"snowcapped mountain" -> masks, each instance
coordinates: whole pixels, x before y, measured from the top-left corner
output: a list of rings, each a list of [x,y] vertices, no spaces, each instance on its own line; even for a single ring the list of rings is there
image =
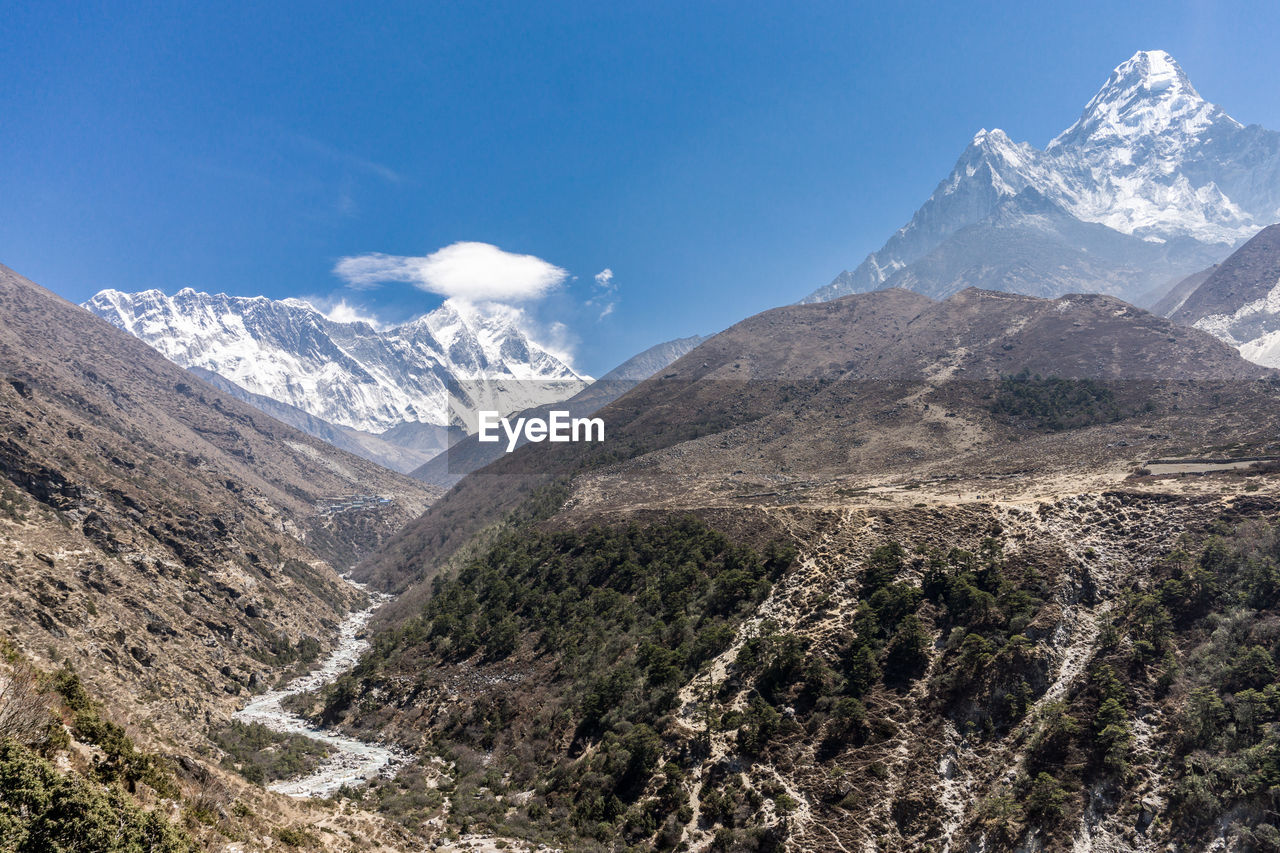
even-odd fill
[[[365,321],[337,322],[303,300],[213,295],[186,288],[170,297],[157,289],[131,294],[104,289],[83,306],[142,340],[179,365],[214,372],[245,391],[295,407],[330,424],[376,434],[415,424],[474,429],[475,408],[494,408],[509,412],[570,397],[590,382],[563,360],[529,338],[521,329],[515,309],[479,308],[450,300],[432,312],[399,326],[379,330]]]
[[[940,299],[970,285],[1053,297],[1070,290],[1101,291],[1135,301],[1223,258],[1235,246],[1280,217],[1280,134],[1257,126],[1245,126],[1199,95],[1179,65],[1165,51],[1141,51],[1116,68],[1076,121],[1042,150],[997,130],[979,130],[948,176],[908,223],[851,273],[847,271],[803,301],[814,302],[896,285]]]

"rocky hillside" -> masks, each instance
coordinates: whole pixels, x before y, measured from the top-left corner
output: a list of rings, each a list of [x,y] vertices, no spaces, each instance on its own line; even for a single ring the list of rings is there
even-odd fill
[[[390,735],[432,764],[420,780],[356,796],[367,805],[402,803],[406,784],[448,793],[405,818],[425,837],[448,827],[582,850],[1154,850],[1263,849],[1279,836],[1268,818],[1277,644],[1274,621],[1280,489],[1272,424],[1280,414],[1279,378],[1212,337],[1099,295],[1044,299],[968,290],[941,303],[898,289],[763,313],[727,330],[602,410],[608,426],[605,451],[532,445],[470,476],[359,571],[408,592],[386,612],[372,650],[350,676],[301,704],[318,719]]]
[[[841,505],[698,511],[695,518],[658,514],[552,519],[544,529],[498,539],[441,582],[417,617],[384,634],[354,676],[314,700],[313,713],[359,731],[388,733],[438,760],[429,782],[457,795],[409,817],[428,834],[430,821],[578,850],[1021,849],[1089,851],[1256,849],[1275,834],[1267,819],[1275,704],[1274,578],[1279,507],[1274,474],[1258,474],[1181,493],[1167,483],[1137,481],[1116,491],[1038,500],[948,502],[928,491],[896,505],[851,496]],[[380,787],[360,799],[374,804],[394,792]]]
[[[498,519],[537,485],[576,475],[576,502],[679,505],[739,495],[825,494],[855,485],[886,487],[915,477],[975,484],[990,476],[1016,477],[1031,468],[1083,475],[1209,444],[1270,443],[1263,426],[1213,412],[1213,395],[1228,395],[1248,409],[1271,405],[1270,385],[1254,382],[1273,373],[1250,363],[1206,333],[1183,328],[1109,297],[1090,295],[1049,300],[971,289],[940,303],[910,291],[891,289],[820,304],[793,306],[765,312],[729,328],[598,413],[606,421],[606,445],[547,445],[518,450],[463,481],[356,573],[395,589],[477,529]],[[1190,407],[1204,418],[1181,416]]]
[[[939,299],[969,286],[1052,297],[1071,292],[1105,292],[1136,303],[1149,292],[1221,260],[1235,247],[1280,216],[1280,133],[1240,123],[1200,95],[1178,63],[1163,50],[1141,51],[1116,68],[1073,125],[1041,149],[1014,141],[1001,130],[980,130],[933,194],[885,246],[808,297],[811,302],[884,287],[906,287]]]
[[[703,342],[706,338],[695,336],[665,342],[651,347],[624,362],[566,400],[522,411],[515,417],[546,417],[551,410],[568,411],[573,418],[590,416],[646,379],[662,370]],[[474,434],[461,439],[411,472],[412,476],[434,486],[450,488],[465,476],[504,456],[507,450],[504,443],[481,443]],[[522,436],[519,443],[526,443]]]
[[[331,642],[334,626],[363,596],[337,576],[419,513],[433,496],[430,489],[298,432],[215,390],[123,332],[5,268],[0,268],[0,495],[0,579],[4,633],[29,660],[48,669],[66,661],[127,719],[161,721],[168,731],[225,716],[248,690],[273,682],[291,666],[314,657]]]

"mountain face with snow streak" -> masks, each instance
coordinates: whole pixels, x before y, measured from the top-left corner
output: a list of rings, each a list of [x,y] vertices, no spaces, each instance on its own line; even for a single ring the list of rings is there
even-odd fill
[[[1280,219],[1280,134],[1257,126],[1245,126],[1199,95],[1179,65],[1164,51],[1141,51],[1116,68],[1076,121],[1043,149],[1011,140],[1002,130],[979,131],[951,172],[909,222],[853,271],[847,271],[803,301],[816,302],[896,285],[940,299],[969,286],[1053,297],[1072,290],[1110,293],[1132,301],[1220,260],[1261,228]]]
[[[1280,367],[1280,225],[1272,225],[1257,234],[1206,276],[1202,283],[1168,314],[1170,319],[1208,332],[1237,348],[1246,359],[1268,367]]]
[[[214,372],[248,392],[292,406],[335,425],[379,435],[407,423],[474,429],[475,406],[513,411],[573,396],[590,380],[531,339],[518,326],[516,313],[507,309],[481,309],[451,301],[412,322],[381,330],[365,322],[336,322],[305,301],[211,295],[186,288],[170,297],[155,289],[133,294],[104,289],[83,306],[147,343],[177,364]]]

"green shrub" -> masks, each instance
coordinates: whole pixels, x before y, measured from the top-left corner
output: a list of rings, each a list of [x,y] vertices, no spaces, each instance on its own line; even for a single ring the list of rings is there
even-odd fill
[[[49,762],[12,741],[0,742],[0,849],[17,853],[43,853],[49,851],[91,851],[95,853],[189,853],[195,849],[189,838],[158,813],[143,811],[116,786],[104,788],[72,774],[61,774]]]
[[[273,834],[282,844],[288,847],[313,847],[319,844],[320,840],[314,833],[303,827],[277,828]]]
[[[1054,377],[1044,378],[1025,370],[1016,375],[1002,379],[997,387],[990,409],[998,417],[1018,425],[1041,431],[1053,432],[1118,421],[1132,414],[1118,403],[1111,387],[1097,380]]]
[[[221,749],[228,753],[221,762],[223,767],[236,771],[250,781],[262,785],[278,780],[309,774],[330,752],[323,743],[301,735],[278,733],[261,724],[232,721],[225,727],[215,732],[211,739]]]
[[[755,756],[764,753],[781,728],[781,716],[769,704],[757,697],[751,701],[737,735],[737,743],[740,750],[746,754]]]
[[[1045,772],[1039,772],[1032,782],[1026,795],[1025,808],[1028,815],[1040,821],[1051,821],[1062,817],[1064,813],[1063,805],[1070,795],[1065,786],[1056,778]]]
[[[885,681],[893,683],[904,683],[921,675],[928,663],[929,658],[928,651],[931,638],[918,618],[913,613],[904,619],[887,646],[885,661]]]
[[[120,782],[132,793],[140,781],[166,796],[177,796],[177,789],[171,773],[163,759],[158,756],[138,750],[122,726],[102,717],[100,704],[90,698],[77,674],[69,668],[65,667],[54,675],[54,689],[62,696],[67,708],[73,713],[71,728],[76,738],[99,747],[103,753],[94,759],[94,770],[99,779],[108,783]]]

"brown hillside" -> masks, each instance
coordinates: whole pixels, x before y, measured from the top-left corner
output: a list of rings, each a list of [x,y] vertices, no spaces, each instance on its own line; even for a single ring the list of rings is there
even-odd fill
[[[131,717],[149,703],[144,715],[199,723],[228,711],[247,687],[272,682],[296,659],[303,638],[327,647],[336,623],[362,597],[336,575],[422,510],[433,494],[427,487],[304,435],[209,387],[127,334],[0,266],[0,610],[4,632],[30,658],[47,667],[67,660],[104,696],[118,698],[121,714]],[[383,495],[389,501],[325,515],[322,506],[353,495]]]
[[[761,313],[719,334],[599,412],[607,423],[605,445],[528,446],[467,477],[357,572],[391,590],[424,576],[476,530],[499,519],[539,485],[576,475],[573,503],[581,512],[629,506],[695,506],[770,498],[801,487],[831,500],[837,490],[928,480],[966,480],[1049,471],[1131,470],[1147,458],[1239,442],[1260,447],[1273,441],[1262,420],[1215,414],[1225,395],[1247,410],[1277,411],[1271,371],[1252,364],[1209,334],[1184,328],[1109,296],[1075,294],[1054,300],[970,289],[937,303],[909,291],[887,290]],[[1027,416],[994,412],[1003,378],[1024,373],[1042,395],[1066,392],[1035,386],[1033,376],[1106,384],[1099,392],[1110,398],[1074,429],[1054,429]]]

